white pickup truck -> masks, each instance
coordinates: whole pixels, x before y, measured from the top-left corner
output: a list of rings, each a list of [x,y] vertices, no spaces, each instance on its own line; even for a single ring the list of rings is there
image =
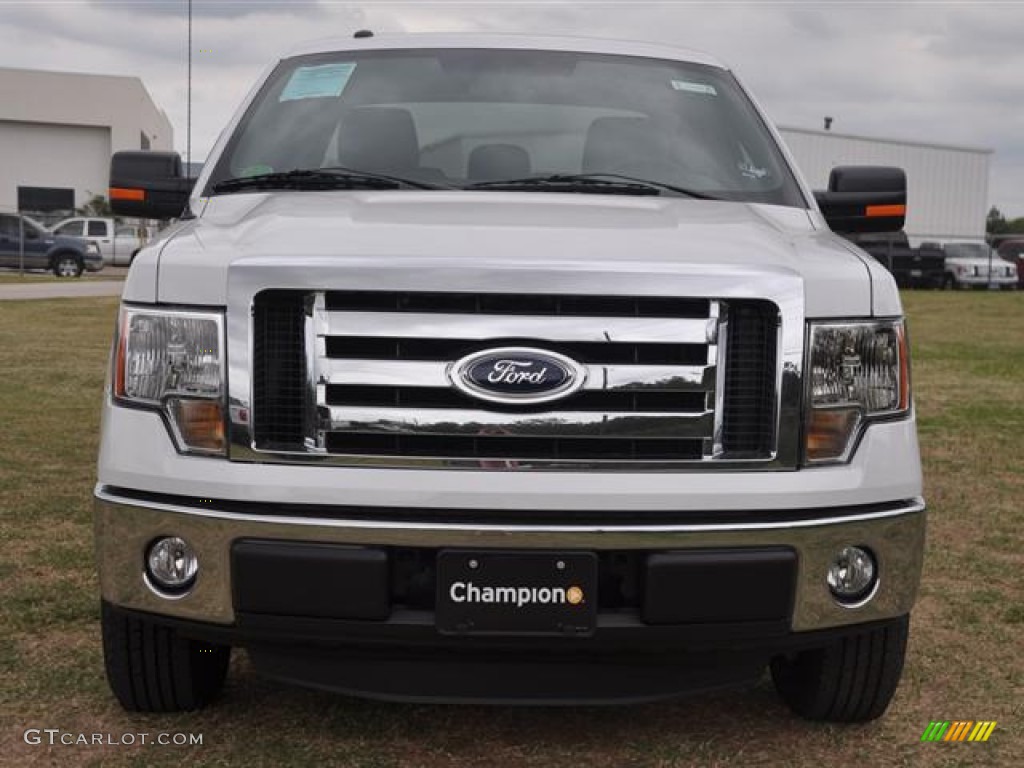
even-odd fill
[[[135,256],[148,239],[146,228],[116,222],[114,218],[100,217],[73,217],[59,222],[51,228],[56,235],[81,237],[93,243],[100,249],[105,265],[130,265]]]
[[[636,701],[755,679],[769,667],[781,697],[804,718],[852,722],[879,717],[897,689],[922,562],[925,518],[904,316],[893,278],[878,262],[832,232],[898,231],[905,215],[906,179],[897,168],[835,168],[827,192],[810,191],[770,123],[727,68],[709,56],[664,46],[591,40],[470,35],[344,39],[300,48],[272,64],[222,134],[193,189],[176,154],[120,152],[111,161],[111,200],[120,215],[181,218],[160,242],[141,250],[126,281],[106,392],[95,504],[105,658],[110,686],[128,710],[169,711],[202,707],[222,689],[231,647],[245,647],[257,672],[280,680],[385,699],[538,703]]]

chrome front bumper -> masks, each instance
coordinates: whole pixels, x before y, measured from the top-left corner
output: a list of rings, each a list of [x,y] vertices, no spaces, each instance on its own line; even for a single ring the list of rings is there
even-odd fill
[[[705,523],[568,525],[558,524],[478,524],[425,521],[400,521],[287,516],[220,509],[216,503],[197,499],[192,503],[168,503],[132,498],[100,485],[95,492],[96,552],[103,598],[116,606],[179,618],[225,625],[234,623],[230,561],[231,543],[242,538],[332,543],[384,547],[471,547],[476,548],[664,551],[720,547],[789,546],[797,552],[798,572],[791,630],[798,632],[869,622],[908,614],[915,599],[922,566],[925,529],[925,503],[919,498],[862,510],[824,509],[810,518],[805,511],[788,519],[785,511],[764,512],[753,522],[714,524]],[[156,537],[175,534],[188,540],[197,551],[200,567],[198,579],[189,594],[169,600],[149,588],[143,570],[145,549]],[[881,581],[874,598],[858,608],[844,607],[834,602],[824,580],[832,554],[849,544],[867,546],[877,555]]]

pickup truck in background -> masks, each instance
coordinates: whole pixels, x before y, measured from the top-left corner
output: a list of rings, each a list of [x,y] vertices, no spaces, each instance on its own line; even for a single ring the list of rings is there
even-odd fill
[[[129,265],[148,240],[148,230],[144,227],[117,222],[114,218],[96,217],[75,217],[60,221],[51,228],[54,234],[84,238],[98,247],[102,255],[104,263],[111,265]]]
[[[37,221],[25,215],[0,213],[0,266],[8,268],[24,268],[30,270],[48,270],[58,277],[80,277],[83,271],[100,271],[104,265],[98,246],[83,238],[54,234]]]
[[[952,242],[942,245],[945,256],[945,268],[944,287],[951,289],[990,288],[1008,290],[1016,290],[1019,278],[1016,264],[1002,258],[987,242]]]
[[[858,235],[851,235],[850,239],[871,255],[890,271],[900,288],[942,288],[945,275],[945,253],[938,244],[926,243],[917,248],[911,247],[906,233],[901,231],[896,233],[873,233]]]
[[[1014,237],[1002,241],[998,246],[997,251],[999,256],[1016,267],[1019,288],[1024,288],[1024,238]]]
[[[906,177],[898,168],[835,167],[826,192],[809,190],[770,123],[727,67],[708,55],[661,45],[588,39],[467,34],[327,40],[306,45],[274,62],[229,123],[194,184],[174,152],[118,152],[111,161],[110,198],[118,215],[180,220],[135,258],[124,288],[104,402],[94,514],[108,683],[124,708],[153,712],[201,708],[223,688],[232,647],[244,647],[257,674],[323,689],[397,700],[541,703],[632,702],[758,679],[769,668],[780,696],[800,716],[855,723],[882,715],[900,679],[924,550],[925,514],[905,322],[896,281],[876,260],[835,233],[899,231],[905,218]]]

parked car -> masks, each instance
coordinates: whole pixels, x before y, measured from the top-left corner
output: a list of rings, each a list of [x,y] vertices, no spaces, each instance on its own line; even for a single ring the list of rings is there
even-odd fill
[[[1018,281],[1018,286],[1024,289],[1024,238],[1007,239],[1000,243],[998,247],[997,252],[1001,258],[1015,265],[1017,271]]]
[[[1019,278],[1017,266],[1001,258],[986,242],[963,242],[961,243],[946,243],[943,247],[945,254],[945,272],[943,287],[951,289],[983,288],[994,287],[1010,290],[1017,288]]]
[[[52,270],[57,277],[79,277],[84,270],[97,271],[103,269],[104,263],[98,246],[82,238],[54,234],[30,217],[16,214],[0,214],[0,266],[16,268],[22,265],[29,270]]]
[[[106,264],[115,265],[129,265],[148,238],[147,228],[120,224],[114,218],[92,217],[74,217],[58,222],[52,229],[55,234],[66,236],[82,237],[97,245]]]
[[[850,238],[858,245],[886,267],[892,273],[900,288],[939,288],[943,285],[944,274],[945,252],[935,243],[925,243],[919,248],[912,248],[905,232],[870,234]]]

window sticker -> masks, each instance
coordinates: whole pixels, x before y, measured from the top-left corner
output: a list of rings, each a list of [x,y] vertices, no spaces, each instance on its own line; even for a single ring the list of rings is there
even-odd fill
[[[263,164],[254,164],[256,165],[251,165],[243,169],[239,175],[242,177],[251,177],[273,173],[273,169],[271,166]]]
[[[738,168],[743,176],[750,179],[755,179],[759,180],[764,178],[770,174],[766,168],[759,167],[748,161],[738,163]]]
[[[673,89],[679,91],[684,91],[714,96],[717,96],[717,91],[713,86],[706,84],[672,79],[671,84]]]
[[[303,99],[337,97],[342,93],[356,67],[356,62],[343,62],[314,66],[300,67],[295,70],[279,97],[278,102]]]

